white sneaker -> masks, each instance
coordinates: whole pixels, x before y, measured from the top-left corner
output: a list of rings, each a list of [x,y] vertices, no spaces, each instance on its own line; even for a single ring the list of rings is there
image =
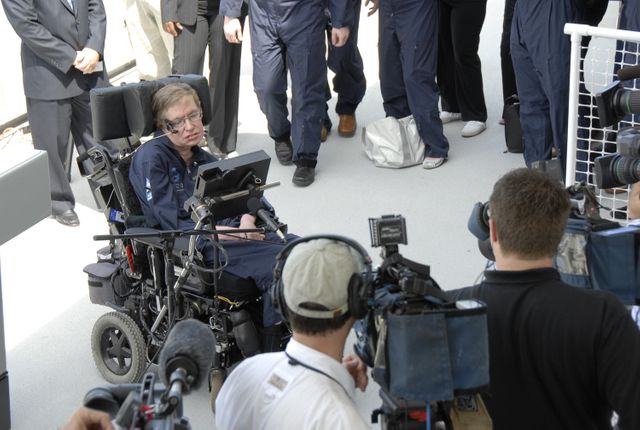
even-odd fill
[[[461,113],[455,113],[446,111],[442,111],[441,113],[440,111],[440,119],[443,124],[444,124],[455,121],[461,120]]]
[[[478,121],[468,121],[463,128],[461,132],[461,137],[472,137],[477,135],[483,132],[486,128],[486,123]]]
[[[446,158],[442,157],[425,157],[421,166],[425,169],[429,170],[437,168],[441,166],[446,160]]]

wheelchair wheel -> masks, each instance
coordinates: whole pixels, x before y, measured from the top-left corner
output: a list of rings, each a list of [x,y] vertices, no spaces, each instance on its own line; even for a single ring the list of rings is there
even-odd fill
[[[125,314],[118,312],[111,312],[101,316],[94,325],[91,337],[92,354],[97,368],[106,381],[114,384],[131,383],[137,382],[142,375],[146,363],[145,342],[141,331],[132,318]]]

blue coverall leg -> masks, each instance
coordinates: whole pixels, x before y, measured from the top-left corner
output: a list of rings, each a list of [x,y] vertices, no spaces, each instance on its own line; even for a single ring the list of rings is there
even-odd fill
[[[537,161],[550,159],[552,146],[556,146],[562,166],[566,170],[566,152],[568,117],[568,103],[570,60],[570,38],[563,32],[565,23],[572,21],[572,12],[570,0],[528,0],[516,2],[512,26],[511,41],[511,52],[520,103],[520,119],[523,132],[524,156],[527,167]]]
[[[251,45],[253,60],[253,85],[261,109],[267,119],[269,136],[273,139],[279,141],[290,139],[291,132],[291,124],[288,118],[287,95],[287,68],[285,62],[286,48],[278,39],[276,27],[269,22],[267,11],[262,9],[258,2],[252,1],[250,5],[250,12]]]
[[[640,0],[624,0],[620,13],[619,23],[618,28],[621,29],[635,31],[640,31]],[[618,68],[632,66],[640,64],[640,44],[633,42],[628,42],[618,41],[617,45],[617,49],[624,52],[616,57],[617,63],[616,73]],[[633,89],[640,89],[640,79],[624,82],[625,87]],[[638,121],[638,115],[627,115],[624,120],[627,123],[623,126],[630,126],[632,121]]]
[[[438,27],[439,12],[438,7],[438,0],[380,0],[379,19],[379,41],[380,83],[384,109],[387,116],[401,118],[413,114],[420,135],[426,146],[426,157],[448,157],[449,142],[444,135],[438,111],[439,92],[436,83]]]
[[[329,43],[327,64],[330,70],[334,72],[333,85],[333,89],[338,95],[335,111],[340,115],[342,114],[353,115],[364,96],[366,91],[366,79],[363,70],[363,61],[357,45],[358,41],[359,20],[361,7],[361,0],[345,0],[350,3],[350,7],[353,17],[348,40],[344,46],[340,47],[335,47]],[[327,30],[327,35],[329,41],[330,39],[330,30]],[[329,90],[329,98],[331,97]]]
[[[293,146],[293,161],[297,166],[315,167],[320,143],[320,137],[324,111],[326,71],[324,32],[327,22],[324,12],[324,5],[319,1],[304,1],[282,2],[278,0],[269,0],[262,2],[253,1],[250,6],[252,45],[254,64],[254,86],[261,108],[267,117],[271,137],[276,138],[286,137],[289,130]],[[286,72],[288,68],[292,84],[292,120],[290,126],[287,119],[286,96]]]

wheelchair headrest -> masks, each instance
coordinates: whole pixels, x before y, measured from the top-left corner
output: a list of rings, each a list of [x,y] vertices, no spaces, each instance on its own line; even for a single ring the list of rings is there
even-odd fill
[[[207,125],[211,121],[212,110],[208,83],[205,77],[200,75],[175,75],[153,81],[145,81],[117,86],[91,89],[90,96],[94,139],[99,143],[114,139],[129,138],[135,142],[143,136],[149,135],[156,129],[153,119],[151,100],[156,91],[169,83],[182,82],[191,85],[199,96],[202,105],[203,115],[203,124]]]

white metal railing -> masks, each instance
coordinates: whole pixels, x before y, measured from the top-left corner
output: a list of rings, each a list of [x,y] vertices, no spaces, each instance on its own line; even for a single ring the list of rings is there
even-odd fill
[[[616,79],[615,71],[620,68],[640,64],[640,32],[594,27],[578,24],[565,24],[564,32],[571,36],[570,80],[569,95],[567,151],[567,165],[565,181],[567,186],[582,181],[595,185],[594,174],[594,159],[600,156],[616,152],[616,138],[618,129],[624,126],[640,126],[640,116],[636,115],[627,117],[619,124],[604,128],[599,125],[595,100],[595,95]],[[596,194],[600,204],[607,208],[601,212],[603,217],[623,221],[629,220],[626,206],[628,202],[629,186],[605,190],[596,189]],[[624,82],[626,88],[640,89],[640,79]],[[582,47],[583,38],[588,36],[592,37],[588,47]]]

